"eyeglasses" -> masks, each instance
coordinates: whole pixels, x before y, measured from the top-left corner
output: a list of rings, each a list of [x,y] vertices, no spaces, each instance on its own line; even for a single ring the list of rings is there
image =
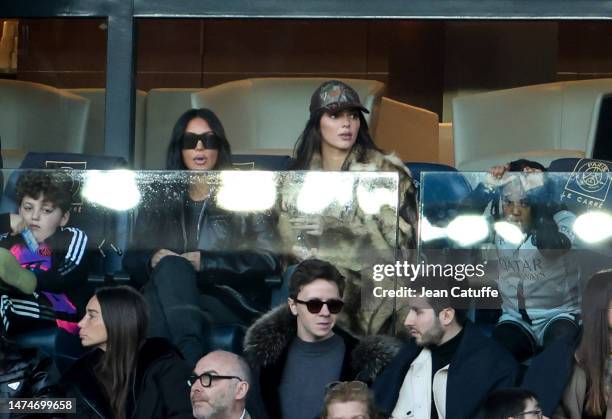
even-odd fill
[[[342,300],[335,299],[331,299],[326,301],[315,299],[304,301],[294,298],[295,303],[304,304],[309,312],[314,314],[318,313],[323,309],[323,305],[327,305],[328,309],[331,314],[338,314],[342,310],[344,303]]]
[[[205,133],[199,134],[188,132],[184,133],[181,139],[181,147],[183,150],[194,149],[196,148],[199,141],[201,141],[205,149],[220,149],[222,139],[218,135],[211,131]]]
[[[367,384],[361,381],[333,381],[326,385],[326,392],[328,393],[338,391],[350,390],[351,391],[362,391],[368,389]]]
[[[529,415],[535,415],[537,419],[543,419],[543,411],[539,409],[535,410],[529,411],[519,413],[514,416],[521,417],[523,417]]]
[[[190,375],[187,380],[188,387],[192,387],[199,378],[200,384],[204,387],[210,387],[213,380],[224,379],[236,379],[240,381],[244,381],[240,377],[236,376],[215,375],[208,373],[204,373],[200,375],[194,374]]]

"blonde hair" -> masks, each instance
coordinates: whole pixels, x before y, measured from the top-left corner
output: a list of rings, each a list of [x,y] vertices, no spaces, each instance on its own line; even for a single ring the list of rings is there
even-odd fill
[[[379,417],[374,407],[374,402],[372,393],[364,382],[358,381],[348,381],[344,382],[334,382],[329,384],[325,397],[323,411],[320,419],[327,419],[329,414],[329,406],[334,403],[357,402],[363,402],[366,406],[368,415],[366,419],[375,419]]]

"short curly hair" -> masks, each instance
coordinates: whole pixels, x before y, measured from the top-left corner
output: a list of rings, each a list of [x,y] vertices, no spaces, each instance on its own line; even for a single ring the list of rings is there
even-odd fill
[[[28,196],[35,199],[39,199],[42,193],[45,200],[60,208],[63,213],[69,212],[72,201],[71,181],[65,174],[56,172],[28,171],[20,175],[17,181],[16,190],[16,194],[19,205],[25,196]]]

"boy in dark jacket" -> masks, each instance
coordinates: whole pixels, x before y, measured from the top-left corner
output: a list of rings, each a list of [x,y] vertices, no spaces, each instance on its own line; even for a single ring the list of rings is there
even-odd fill
[[[80,229],[65,227],[69,220],[72,197],[69,180],[59,173],[39,172],[26,172],[18,178],[16,190],[19,207],[18,214],[0,214],[0,271],[0,317],[2,321],[2,331],[9,335],[46,327],[55,322],[57,326],[76,334],[78,321],[77,302],[84,301],[82,288],[87,279],[87,267],[85,258],[87,237]]]

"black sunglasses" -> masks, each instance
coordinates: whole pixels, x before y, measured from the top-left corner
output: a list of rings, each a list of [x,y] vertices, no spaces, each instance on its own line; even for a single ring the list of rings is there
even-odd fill
[[[328,309],[331,314],[338,314],[342,310],[344,303],[342,300],[332,299],[324,301],[317,299],[313,299],[308,301],[304,301],[294,298],[295,303],[304,304],[309,312],[314,314],[318,313],[323,309],[323,305],[327,305]]]
[[[222,140],[218,135],[211,131],[205,133],[199,134],[188,132],[184,133],[181,139],[181,148],[184,150],[191,149],[195,149],[199,141],[201,141],[205,149],[220,149]]]
[[[190,375],[187,380],[188,387],[192,387],[199,378],[200,384],[204,387],[210,387],[213,380],[222,379],[236,379],[240,381],[244,381],[240,377],[236,376],[215,375],[208,373],[204,373],[200,375],[194,374]]]

